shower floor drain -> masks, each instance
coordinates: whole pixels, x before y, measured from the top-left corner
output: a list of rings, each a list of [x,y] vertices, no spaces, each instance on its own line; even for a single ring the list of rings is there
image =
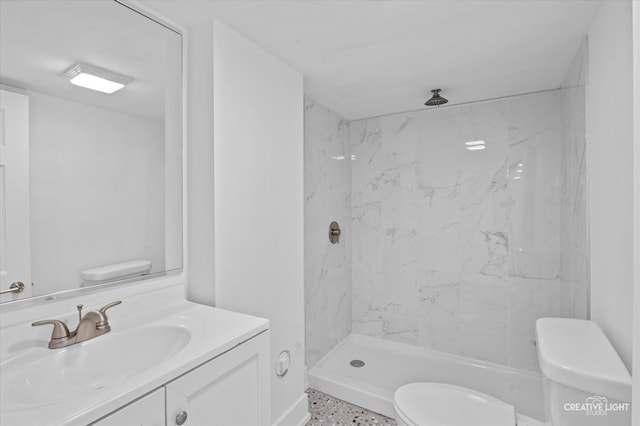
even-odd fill
[[[350,361],[350,365],[353,367],[359,368],[364,366],[365,364],[365,362],[361,360],[356,360],[358,359]]]

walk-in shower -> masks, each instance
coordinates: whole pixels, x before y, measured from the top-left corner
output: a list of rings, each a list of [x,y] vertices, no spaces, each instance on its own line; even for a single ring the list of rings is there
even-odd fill
[[[307,97],[305,107],[305,172],[306,359],[311,387],[390,415],[391,394],[398,386],[411,381],[437,381],[480,389],[513,404],[522,415],[541,419],[541,381],[536,354],[534,323],[540,316],[587,318],[588,302],[584,152],[585,148],[584,45],[572,63],[561,89],[349,121]],[[338,245],[326,241],[326,223],[337,217],[344,229]],[[364,367],[354,368],[352,360],[364,361]],[[495,372],[492,380],[482,376],[488,370]],[[492,382],[496,389],[481,387]]]

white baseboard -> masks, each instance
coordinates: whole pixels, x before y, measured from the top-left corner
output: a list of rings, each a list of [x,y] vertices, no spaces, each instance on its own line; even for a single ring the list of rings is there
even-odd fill
[[[303,393],[301,397],[278,419],[272,424],[275,426],[304,426],[309,421],[311,417],[308,411],[308,397],[306,393]]]

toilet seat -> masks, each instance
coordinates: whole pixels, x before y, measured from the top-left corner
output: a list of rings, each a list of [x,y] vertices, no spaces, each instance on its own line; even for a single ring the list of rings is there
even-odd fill
[[[514,407],[498,399],[474,390],[458,386],[439,383],[413,383],[399,387],[394,394],[394,407],[397,417],[407,425],[422,426],[516,426],[516,415]]]

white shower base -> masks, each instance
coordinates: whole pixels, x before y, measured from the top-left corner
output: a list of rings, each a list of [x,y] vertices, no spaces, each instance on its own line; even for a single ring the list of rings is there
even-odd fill
[[[350,335],[335,347],[312,368],[308,371],[308,379],[310,387],[357,405],[393,418],[393,394],[398,387],[404,384],[416,382],[432,382],[447,383],[475,389],[500,399],[514,406],[518,414],[518,426],[537,426],[545,424],[535,419],[544,419],[543,383],[541,374],[511,368],[497,364],[471,359],[368,336]],[[352,367],[349,362],[354,359],[363,360],[365,365],[359,368]]]

